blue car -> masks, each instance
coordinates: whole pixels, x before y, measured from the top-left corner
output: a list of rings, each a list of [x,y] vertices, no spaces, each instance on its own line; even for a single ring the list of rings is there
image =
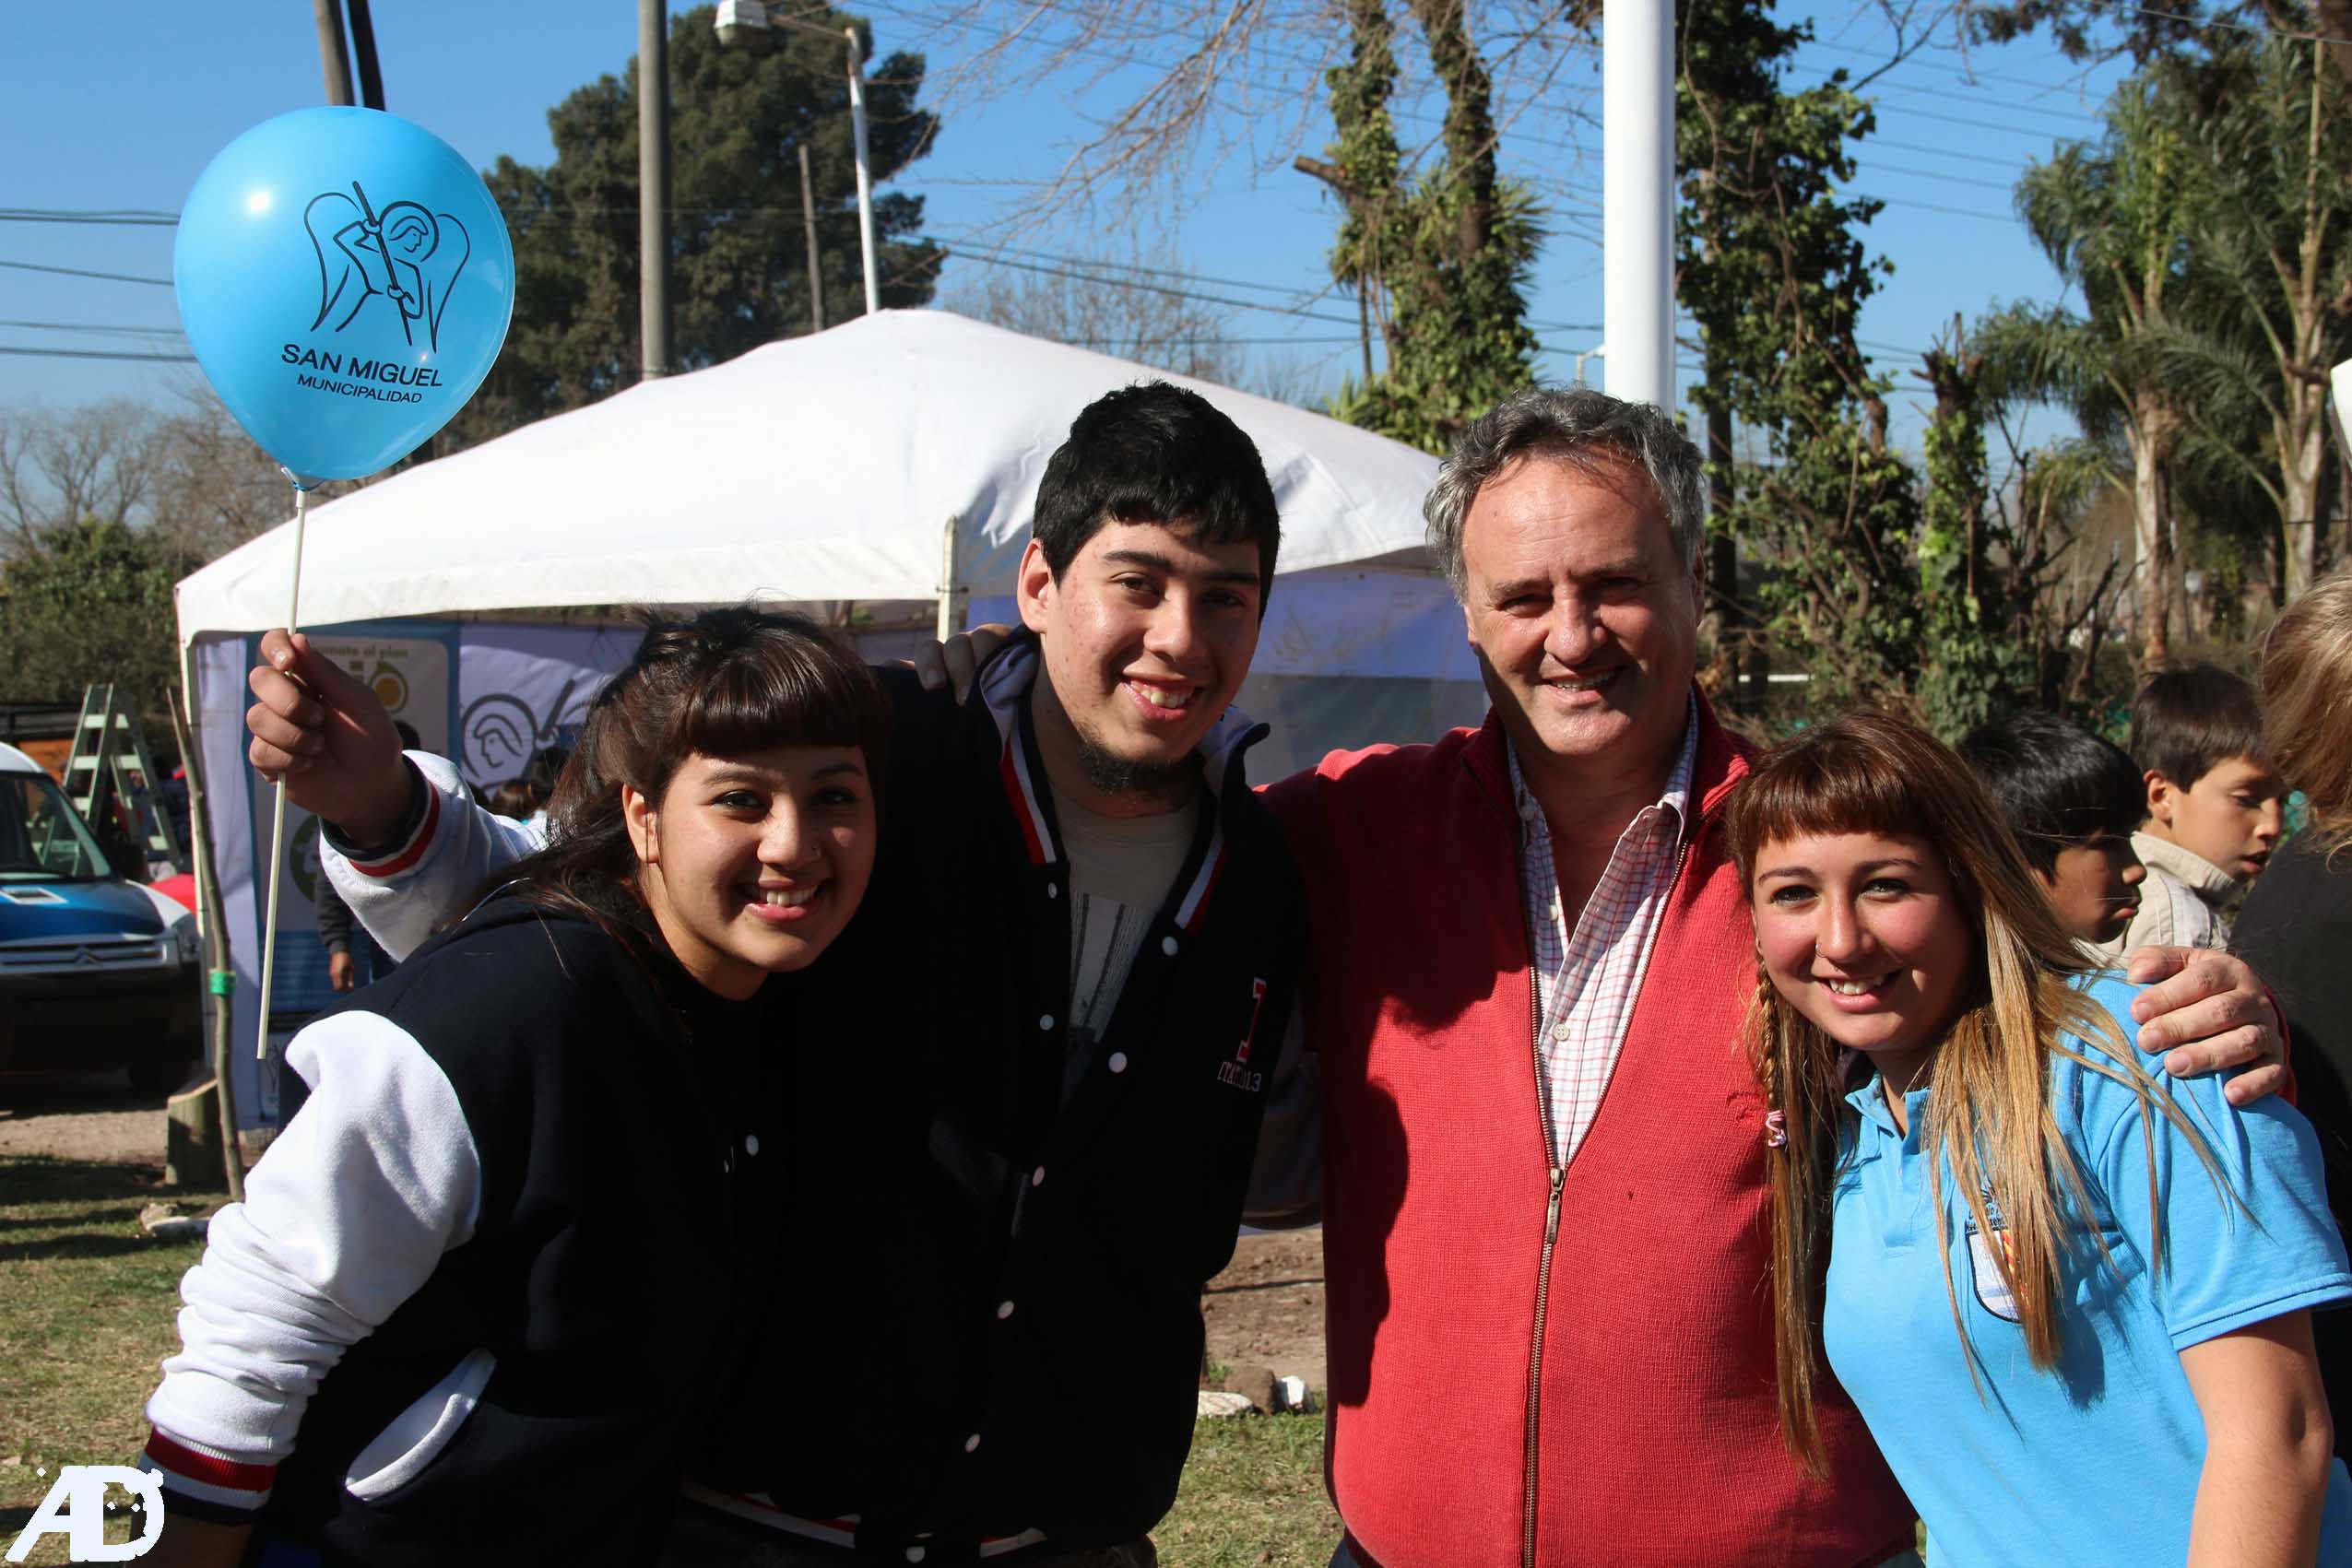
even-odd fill
[[[200,949],[193,914],[165,895],[118,876],[61,788],[37,762],[13,747],[0,745],[0,1071],[128,1068],[134,1089],[160,1096],[189,1079],[200,1049]]]

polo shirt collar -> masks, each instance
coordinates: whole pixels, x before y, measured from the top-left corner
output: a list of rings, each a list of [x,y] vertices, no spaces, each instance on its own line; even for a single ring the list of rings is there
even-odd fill
[[[1877,1128],[1892,1140],[1908,1141],[1907,1136],[1897,1128],[1885,1096],[1882,1074],[1872,1068],[1860,1052],[1849,1050],[1845,1058],[1845,1078],[1850,1086],[1844,1099],[1865,1122]],[[1906,1114],[1914,1138],[1920,1130],[1930,1090],[1917,1087],[1906,1092]]]

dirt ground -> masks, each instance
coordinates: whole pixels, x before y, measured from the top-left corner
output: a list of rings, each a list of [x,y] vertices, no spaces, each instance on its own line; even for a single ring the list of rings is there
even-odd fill
[[[1325,1385],[1324,1303],[1321,1233],[1318,1227],[1299,1232],[1242,1235],[1231,1266],[1211,1284],[1203,1302],[1210,1360],[1231,1367],[1259,1366],[1279,1376],[1300,1375],[1319,1396]],[[160,1101],[129,1091],[120,1073],[0,1077],[0,1156],[39,1154],[74,1160],[160,1167],[164,1158],[165,1121]]]
[[[162,1166],[165,1157],[166,1121],[160,1097],[143,1095],[128,1090],[120,1072],[98,1074],[49,1074],[0,1076],[0,1155],[43,1155],[87,1161]]]

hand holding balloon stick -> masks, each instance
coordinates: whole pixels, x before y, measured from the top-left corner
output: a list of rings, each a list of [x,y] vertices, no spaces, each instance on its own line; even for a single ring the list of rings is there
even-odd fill
[[[453,147],[413,124],[379,111],[338,107],[302,110],[268,120],[235,139],[202,172],[180,217],[173,272],[183,325],[205,375],[242,427],[285,471],[296,492],[287,631],[299,627],[301,558],[309,493],[321,480],[363,478],[410,454],[464,406],[494,364],[511,317],[514,265],[504,221],[477,173]],[[284,838],[286,784],[278,779],[267,871],[257,1055],[266,1055]]]

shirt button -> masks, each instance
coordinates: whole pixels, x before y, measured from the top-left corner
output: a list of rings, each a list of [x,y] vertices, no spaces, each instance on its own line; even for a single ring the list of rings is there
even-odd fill
[[[1046,1170],[1042,1165],[1033,1171],[1030,1181],[1033,1187],[1041,1185],[1046,1176]]]
[[[1551,1031],[1552,1036],[1555,1041],[1566,1042],[1573,1032],[1570,1022],[1564,1020],[1554,1023]]]
[[[1518,813],[1524,821],[1533,822],[1540,813],[1540,806],[1531,798],[1523,798],[1519,802]]]
[[[749,1155],[755,1156],[759,1153],[761,1145],[756,1134],[745,1136],[744,1144],[745,1152]]]
[[[996,1315],[999,1320],[1009,1319],[1013,1314],[1015,1310],[1015,1304],[1011,1299],[999,1303],[996,1310]]]
[[[1046,886],[1045,892],[1049,901],[1058,898],[1058,883],[1048,882]]]
[[[963,1450],[968,1454],[975,1452],[981,1442],[981,1436],[977,1432],[968,1435],[963,1444]]]
[[[1038,1021],[1038,1027],[1041,1032],[1049,1032],[1053,1029],[1056,1020],[1053,1015],[1047,1014],[1041,1016]]]
[[[1177,939],[1172,935],[1164,938],[1162,945],[1162,950],[1166,955],[1172,957],[1177,953],[1179,946]]]
[[[1107,1063],[1108,1070],[1115,1074],[1122,1073],[1127,1069],[1128,1059],[1125,1054],[1114,1052],[1108,1059]]]
[[[905,1560],[911,1563],[918,1563],[924,1561],[927,1550],[919,1544],[906,1548],[904,1553]]]

